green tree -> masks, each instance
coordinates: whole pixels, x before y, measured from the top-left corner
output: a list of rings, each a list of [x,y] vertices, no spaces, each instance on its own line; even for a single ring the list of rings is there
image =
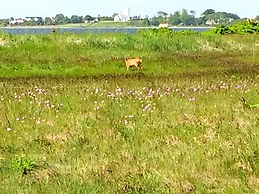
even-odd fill
[[[71,18],[71,23],[83,23],[83,17],[82,16],[72,15]]]
[[[185,9],[183,9],[181,15],[180,14],[181,23],[186,26],[194,25],[195,24],[195,20],[193,15],[189,15],[187,10]]]
[[[4,26],[7,26],[9,23],[8,19],[3,19],[3,21],[2,19],[0,23]]]
[[[95,19],[91,16],[89,14],[88,16],[87,14],[84,18],[84,21],[89,21],[87,22],[92,21]]]
[[[161,11],[160,11],[156,14],[158,14],[158,18],[159,17],[167,18],[168,14],[168,13]]]
[[[240,17],[236,14],[230,13],[226,13],[227,17],[231,19],[240,19]]]
[[[150,21],[146,18],[147,19],[143,19],[141,23],[141,26],[146,27],[151,25]]]
[[[69,19],[66,15],[61,21],[61,23],[65,24],[70,23],[71,23],[70,17]]]
[[[215,13],[214,13],[206,15],[206,19],[212,21],[214,22],[212,23],[219,24],[228,24],[233,20],[241,19],[235,14],[223,12],[217,12]]]
[[[54,19],[56,20],[54,21],[58,24],[64,23],[63,22],[63,21],[65,17],[63,14],[57,14]]]
[[[178,11],[177,10],[174,14],[169,16],[168,23],[171,25],[179,25],[181,22],[180,16],[180,12]]]
[[[42,17],[37,17],[36,19],[35,17],[36,25],[44,25],[44,22]]]
[[[205,16],[206,16],[210,14],[214,14],[215,12],[216,11],[212,9],[208,9],[205,11],[200,15]]]
[[[206,21],[207,20],[205,16],[197,18],[195,20],[196,25],[205,25]]]
[[[101,21],[113,21],[115,19],[112,17],[106,16],[102,16],[98,18],[100,22]]]
[[[165,19],[161,17],[154,17],[150,20],[150,24],[153,26],[159,26],[160,23],[165,21]]]
[[[44,20],[44,24],[47,25],[53,25],[54,23],[54,22],[50,17],[46,17]]]

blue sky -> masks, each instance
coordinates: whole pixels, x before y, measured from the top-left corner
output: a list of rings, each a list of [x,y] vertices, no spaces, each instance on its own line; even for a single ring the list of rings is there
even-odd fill
[[[216,11],[223,11],[236,14],[240,17],[254,18],[255,16],[259,15],[259,0],[184,0],[121,0],[58,0],[1,0],[0,9],[0,18],[8,18],[12,17],[17,18],[29,16],[39,16],[44,18],[47,16],[52,17],[59,13],[61,13],[69,17],[73,15],[83,16],[87,15],[96,16],[99,14],[102,16],[112,16],[113,13],[121,13],[126,6],[130,7],[131,16],[140,15],[144,18],[147,14],[150,17],[156,16],[158,11],[163,11],[170,14],[176,11],[181,11],[183,8],[189,11],[192,10],[196,11],[196,18],[207,9],[213,9]]]

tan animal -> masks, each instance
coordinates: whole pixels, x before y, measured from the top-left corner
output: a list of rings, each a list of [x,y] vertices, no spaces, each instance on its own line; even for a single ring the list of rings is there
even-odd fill
[[[143,69],[142,65],[141,67],[142,59],[140,58],[126,58],[125,60],[125,64],[128,71],[129,67],[134,66],[138,68],[138,70]]]

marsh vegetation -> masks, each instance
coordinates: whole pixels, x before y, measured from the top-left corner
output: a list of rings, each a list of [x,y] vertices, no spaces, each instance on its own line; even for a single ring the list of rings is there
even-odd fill
[[[175,33],[165,30],[153,31],[142,31],[135,35],[119,34],[94,34],[0,35],[0,132],[1,136],[0,147],[0,190],[4,193],[254,193],[259,192],[258,109],[247,104],[258,104],[259,64],[259,34],[245,35],[231,35],[223,36],[188,32]],[[124,62],[125,57],[143,57],[143,71],[133,70],[127,71]],[[247,105],[241,100],[242,96],[246,100]]]

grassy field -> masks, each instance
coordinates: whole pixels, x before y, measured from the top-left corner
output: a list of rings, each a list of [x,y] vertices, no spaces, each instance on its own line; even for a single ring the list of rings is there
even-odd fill
[[[118,34],[77,34],[23,35],[0,35],[0,135],[0,193],[185,193],[259,193],[259,145],[258,110],[259,58],[259,35],[245,35],[221,36],[194,34],[189,35],[177,34],[170,35],[152,34],[148,31],[134,35]],[[140,72],[134,69],[127,71],[124,65],[124,57],[142,57],[144,70]]]

